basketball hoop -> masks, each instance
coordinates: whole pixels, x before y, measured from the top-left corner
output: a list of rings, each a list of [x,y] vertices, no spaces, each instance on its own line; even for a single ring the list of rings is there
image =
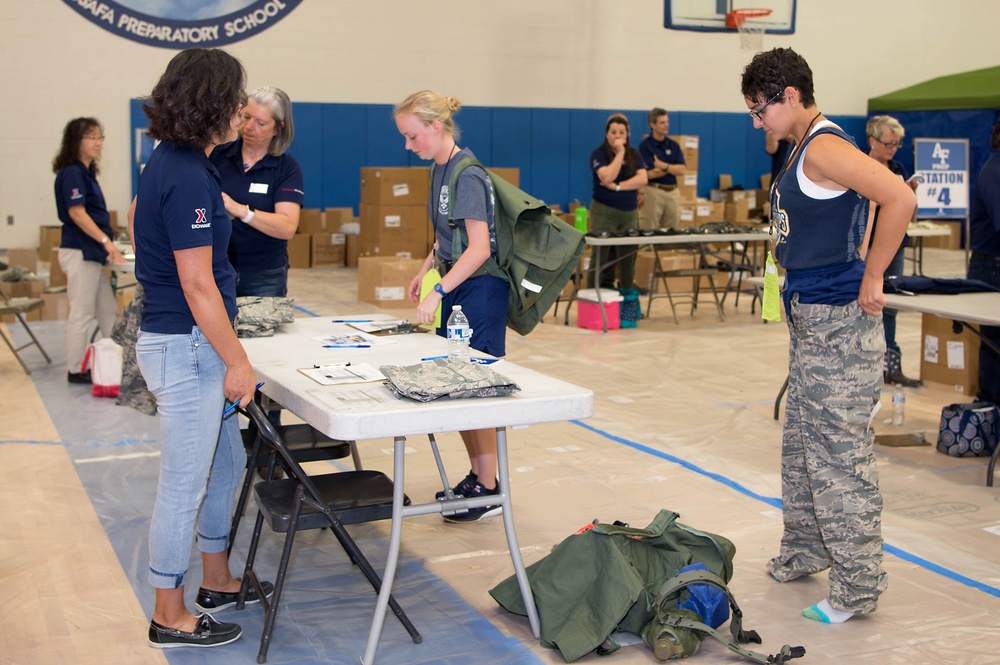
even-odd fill
[[[771,14],[773,10],[766,8],[748,8],[734,10],[726,14],[726,28],[735,29],[739,32],[740,40],[740,48],[745,50],[760,51],[762,47],[762,40],[766,27],[764,23],[750,20],[766,17]]]

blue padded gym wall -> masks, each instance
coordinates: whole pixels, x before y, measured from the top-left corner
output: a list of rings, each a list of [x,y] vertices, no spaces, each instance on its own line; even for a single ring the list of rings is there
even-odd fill
[[[603,140],[605,124],[612,110],[463,106],[455,119],[462,133],[460,145],[469,146],[481,161],[488,166],[519,168],[521,188],[553,205],[566,206],[575,200],[589,206],[592,188],[589,155]],[[294,106],[295,138],[289,151],[302,164],[305,180],[305,206],[311,208],[350,207],[358,213],[361,166],[416,166],[427,165],[407,150],[392,118],[392,105],[295,102]],[[746,113],[671,112],[670,134],[699,136],[698,195],[704,197],[717,185],[719,173],[731,174],[735,185],[750,189],[760,187],[759,176],[770,171],[770,159],[764,149],[764,133],[754,129]],[[140,131],[147,125],[139,100],[131,100],[132,146],[136,160],[133,171],[133,195],[137,188],[139,168],[152,146],[141,139]],[[648,131],[645,109],[623,111],[630,122],[631,144],[636,147]],[[864,149],[864,117],[830,117],[858,140]]]

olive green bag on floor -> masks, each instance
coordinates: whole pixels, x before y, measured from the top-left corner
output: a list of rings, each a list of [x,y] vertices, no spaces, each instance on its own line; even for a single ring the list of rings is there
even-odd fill
[[[805,649],[786,646],[776,655],[765,655],[741,648],[740,643],[761,642],[756,632],[742,630],[742,612],[725,585],[732,579],[735,547],[727,538],[694,529],[676,521],[679,514],[663,509],[646,529],[635,529],[619,523],[605,524],[597,522],[562,541],[550,554],[526,569],[539,614],[542,646],[558,649],[569,663],[595,650],[604,655],[619,648],[610,635],[617,630],[641,636],[661,660],[685,657],[695,653],[706,634],[720,640],[733,651],[761,664],[777,664],[804,655]],[[698,584],[720,589],[729,602],[731,639],[706,624],[698,613],[677,607],[689,600],[688,586]],[[510,576],[489,592],[506,610],[523,616],[527,614],[515,576]],[[708,570],[681,572],[682,568],[699,563]]]

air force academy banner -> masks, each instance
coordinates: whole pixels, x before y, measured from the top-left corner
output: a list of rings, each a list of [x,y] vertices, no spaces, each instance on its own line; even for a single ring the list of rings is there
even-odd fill
[[[283,18],[300,4],[301,0],[114,0],[62,0],[88,20],[117,35],[146,45],[179,50],[195,46],[204,47],[216,47],[240,41],[267,29]]]

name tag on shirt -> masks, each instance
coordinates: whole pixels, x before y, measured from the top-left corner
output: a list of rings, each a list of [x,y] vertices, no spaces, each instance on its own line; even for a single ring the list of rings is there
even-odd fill
[[[268,194],[268,183],[251,183],[249,189],[249,193],[254,194]]]

